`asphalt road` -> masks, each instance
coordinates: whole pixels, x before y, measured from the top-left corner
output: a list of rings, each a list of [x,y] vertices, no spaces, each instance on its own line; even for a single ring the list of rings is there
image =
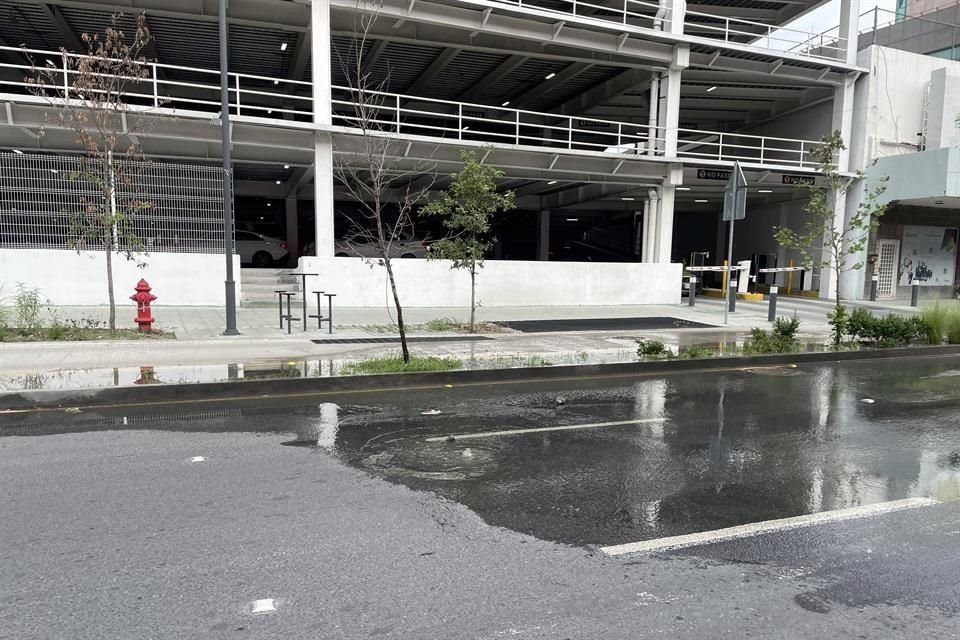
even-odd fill
[[[225,405],[191,405],[0,417],[0,638],[667,638],[960,638],[960,501],[650,555],[606,556],[594,546],[921,495],[948,499],[956,484],[960,435],[957,413],[960,368],[955,357],[784,370],[469,388],[337,398],[337,403],[269,399]],[[481,437],[485,432],[594,424],[618,419],[653,422]],[[276,612],[253,615],[253,601],[274,598]]]

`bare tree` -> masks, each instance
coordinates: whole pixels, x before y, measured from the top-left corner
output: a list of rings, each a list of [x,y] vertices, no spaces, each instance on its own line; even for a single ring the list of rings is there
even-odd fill
[[[154,203],[138,194],[137,174],[143,169],[143,155],[138,138],[158,115],[148,120],[143,112],[158,105],[153,98],[142,108],[132,110],[130,103],[151,76],[150,62],[144,54],[150,48],[151,38],[144,15],[137,16],[133,33],[126,33],[120,28],[121,14],[116,14],[103,34],[82,34],[81,39],[87,49],[83,55],[61,50],[62,64],[58,66],[51,60],[35,63],[27,80],[34,93],[47,99],[57,112],[59,126],[73,131],[83,152],[77,169],[70,172],[66,179],[89,184],[99,196],[82,198],[80,210],[67,212],[71,218],[68,243],[79,252],[88,249],[101,249],[105,255],[109,308],[109,329],[116,329],[116,314],[113,275],[113,253],[144,266],[136,256],[144,251],[144,242],[136,233],[137,216],[151,209]]]
[[[414,236],[415,211],[435,182],[435,163],[429,160],[400,159],[398,136],[404,124],[399,109],[399,102],[384,93],[389,88],[390,72],[376,77],[366,57],[371,29],[377,18],[378,3],[361,1],[367,10],[358,14],[354,35],[348,47],[334,49],[346,80],[352,105],[345,114],[338,114],[334,117],[360,133],[338,147],[333,164],[335,176],[358,206],[360,214],[348,216],[351,226],[351,235],[357,242],[373,247],[376,254],[376,264],[385,269],[394,305],[404,363],[408,363],[410,358],[401,302],[397,287],[393,260],[403,253],[403,241]]]

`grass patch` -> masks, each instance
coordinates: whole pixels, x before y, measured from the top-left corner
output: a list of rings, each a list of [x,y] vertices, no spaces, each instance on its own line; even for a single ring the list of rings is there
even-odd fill
[[[411,356],[409,362],[404,363],[401,354],[386,355],[344,364],[339,368],[338,374],[345,375],[395,373],[445,371],[460,369],[464,366],[461,361],[451,357],[423,356]]]
[[[74,327],[62,325],[54,325],[46,327],[26,328],[0,326],[0,342],[76,341],[121,340],[154,340],[175,339],[175,334],[167,331],[155,330],[149,333],[141,332],[135,329],[118,329],[113,331],[103,328],[94,328]]]
[[[471,333],[469,322],[460,321],[453,318],[436,318],[429,321],[422,325],[415,327],[424,331],[429,332]],[[501,333],[506,332],[509,330],[496,323],[488,322],[476,322],[472,333],[480,334],[483,333]]]
[[[928,340],[930,344],[940,344],[944,339],[950,344],[960,344],[960,303],[954,302],[942,303],[938,302],[933,305],[924,308],[920,315],[928,327]]]

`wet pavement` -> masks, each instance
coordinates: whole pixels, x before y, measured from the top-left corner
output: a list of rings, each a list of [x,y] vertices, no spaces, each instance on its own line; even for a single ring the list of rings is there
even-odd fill
[[[0,415],[0,552],[0,568],[14,579],[0,582],[0,637],[294,637],[635,638],[960,637],[960,593],[957,520],[960,511],[960,359],[954,356],[651,376],[455,386],[439,391],[413,390],[98,410]],[[858,521],[833,523],[649,556],[603,557],[594,546],[631,542],[912,497],[931,497],[945,503]],[[267,618],[250,617],[250,601],[277,597],[278,613]]]

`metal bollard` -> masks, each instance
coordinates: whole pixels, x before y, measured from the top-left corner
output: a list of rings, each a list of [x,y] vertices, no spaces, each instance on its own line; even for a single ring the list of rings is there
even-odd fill
[[[912,284],[911,299],[911,307],[918,307],[919,297],[919,283],[914,280]]]
[[[768,321],[773,323],[776,319],[776,310],[778,294],[778,286],[772,285],[769,290],[769,298]]]
[[[690,276],[689,280],[688,304],[691,308],[695,306],[696,294],[696,288],[697,278],[694,276]]]
[[[729,288],[728,292],[729,296],[729,308],[728,306],[730,312],[735,312],[736,306],[736,302],[738,286],[738,282],[731,279],[729,283]]]
[[[876,302],[877,298],[879,282],[879,275],[875,275],[871,277],[870,298],[870,302]]]

